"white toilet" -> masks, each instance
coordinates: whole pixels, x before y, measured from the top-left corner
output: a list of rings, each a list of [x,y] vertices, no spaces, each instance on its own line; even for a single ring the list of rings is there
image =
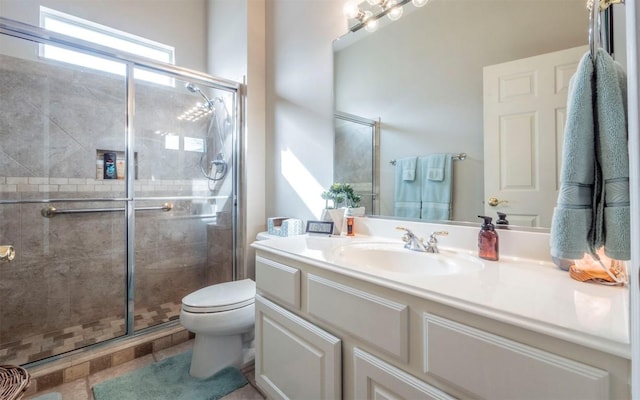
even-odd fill
[[[251,359],[252,351],[249,347],[253,340],[255,316],[255,300],[256,288],[255,283],[251,278],[212,285],[193,292],[182,299],[182,306],[180,316],[180,323],[188,330],[196,334],[190,370],[190,375],[199,378],[209,377],[227,366],[234,366],[239,367]]]

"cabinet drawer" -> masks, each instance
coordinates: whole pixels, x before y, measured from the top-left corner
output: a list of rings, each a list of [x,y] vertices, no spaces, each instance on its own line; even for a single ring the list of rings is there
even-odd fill
[[[424,317],[424,373],[445,380],[479,397],[489,399],[602,399],[609,398],[609,381],[608,372],[525,345],[455,322],[425,312]]]
[[[333,326],[352,335],[357,339],[371,346],[404,362],[408,362],[408,342],[409,338],[408,309],[407,305],[397,303],[375,295],[346,286],[312,274],[307,275],[307,298],[309,314],[320,319]]]
[[[268,297],[277,301],[284,305],[292,306],[296,309],[300,309],[300,270],[288,266],[259,256],[256,256],[256,285],[257,289]]]
[[[391,400],[414,399],[437,400],[454,400],[454,398],[432,386],[358,348],[354,348],[354,394],[356,399],[386,399]]]

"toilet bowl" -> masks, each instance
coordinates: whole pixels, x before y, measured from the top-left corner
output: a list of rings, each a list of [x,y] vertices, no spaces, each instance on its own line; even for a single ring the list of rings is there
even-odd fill
[[[255,282],[250,279],[228,282],[209,286],[198,290],[182,298],[182,306],[180,316],[180,324],[190,331],[196,333],[190,370],[190,375],[199,378],[209,377],[227,366],[234,366],[239,367],[247,361],[245,356],[253,339],[255,315],[255,299],[256,289]]]

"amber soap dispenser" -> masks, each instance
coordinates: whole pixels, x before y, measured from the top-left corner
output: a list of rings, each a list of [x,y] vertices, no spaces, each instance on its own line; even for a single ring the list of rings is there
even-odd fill
[[[481,227],[478,237],[478,256],[483,259],[494,261],[499,260],[499,237],[492,222],[492,218],[485,216],[477,216],[485,220]]]

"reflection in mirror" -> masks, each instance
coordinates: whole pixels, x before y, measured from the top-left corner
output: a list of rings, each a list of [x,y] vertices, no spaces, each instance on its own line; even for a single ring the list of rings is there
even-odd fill
[[[334,117],[335,130],[334,169],[334,182],[349,183],[357,194],[361,196],[360,206],[365,208],[365,212],[369,214],[378,214],[377,188],[378,184],[377,147],[379,122],[344,113],[336,113]]]
[[[334,43],[335,83],[335,107],[337,111],[380,120],[380,154],[379,215],[394,216],[394,182],[395,168],[389,161],[406,157],[424,156],[436,153],[467,153],[466,161],[453,163],[453,193],[452,220],[477,222],[477,215],[484,214],[487,198],[497,196],[485,192],[485,174],[501,177],[505,170],[484,170],[485,162],[483,100],[483,71],[485,67],[588,44],[588,13],[582,0],[547,1],[540,0],[432,0],[424,7],[408,12],[402,18],[372,33],[363,30],[345,35]],[[535,166],[553,164],[557,172],[561,138],[543,148],[533,128],[531,141],[535,150],[528,161]],[[516,202],[503,198],[499,200],[508,200],[493,208],[493,218],[498,210],[507,214],[510,221],[521,221],[509,216]],[[530,225],[549,227],[548,223],[533,221]],[[534,175],[531,185],[537,185]]]

